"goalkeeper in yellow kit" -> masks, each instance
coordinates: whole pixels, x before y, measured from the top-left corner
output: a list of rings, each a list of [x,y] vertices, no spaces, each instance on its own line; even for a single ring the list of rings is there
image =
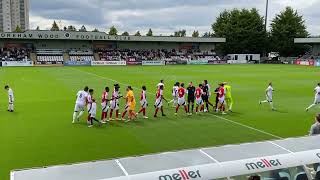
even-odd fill
[[[233,102],[231,87],[227,82],[224,83],[225,93],[226,91],[225,97],[225,101],[228,107],[228,111],[232,112]]]

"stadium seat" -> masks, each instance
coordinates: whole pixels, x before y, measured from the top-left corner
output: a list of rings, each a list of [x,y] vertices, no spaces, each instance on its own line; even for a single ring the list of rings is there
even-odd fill
[[[307,174],[304,172],[300,172],[302,173],[298,173],[295,177],[294,179],[297,180],[308,180]]]

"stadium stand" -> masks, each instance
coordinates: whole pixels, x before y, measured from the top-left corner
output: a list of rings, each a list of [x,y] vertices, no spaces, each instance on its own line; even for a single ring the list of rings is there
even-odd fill
[[[201,59],[212,60],[220,60],[220,59],[213,50],[209,51],[191,50],[174,50],[176,49],[168,50],[164,49],[150,50],[141,50],[119,49],[95,49],[95,52],[98,53],[100,62],[101,61],[126,61],[132,59],[143,61],[154,60],[164,60],[164,59],[168,60],[172,59],[177,60],[175,59],[184,60],[197,60]]]
[[[319,180],[320,172],[319,164],[320,160],[320,136],[311,136],[309,137],[291,138],[272,141],[259,142],[208,148],[197,149],[148,155],[137,157],[130,157],[111,160],[99,161],[68,165],[63,165],[33,169],[17,170],[11,171],[11,180],[23,180],[27,179],[38,180],[57,180],[67,180],[71,179],[84,180],[88,179],[95,180],[160,180],[191,179],[246,180],[250,177],[256,177],[263,180],[305,180],[312,179]]]
[[[28,61],[30,59],[29,56],[29,50],[25,48],[2,48],[0,49],[1,61]]]
[[[73,49],[69,51],[70,60],[73,61],[94,61],[94,58],[93,51],[88,49],[87,50]]]
[[[37,63],[40,64],[62,64],[64,60],[63,57],[63,50],[59,49],[38,49],[36,50],[37,58]]]

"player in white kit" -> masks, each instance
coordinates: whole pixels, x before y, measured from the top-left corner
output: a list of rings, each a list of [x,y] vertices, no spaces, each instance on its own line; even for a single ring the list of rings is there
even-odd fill
[[[76,100],[73,116],[73,120],[72,123],[76,123],[75,122],[77,119],[79,122],[79,118],[83,115],[85,107],[88,94],[89,87],[88,89],[87,85],[83,90],[78,91],[77,95],[76,96],[77,99]],[[77,116],[78,111],[79,113]]]
[[[89,112],[89,118],[88,123],[89,121],[89,126],[88,126],[89,128],[93,127],[93,121],[98,122],[100,125],[101,123],[100,121],[96,119],[96,115],[97,107],[96,102],[94,98],[92,98],[92,100]]]
[[[90,120],[90,112],[92,107],[93,97],[94,90],[93,89],[89,89],[89,93],[87,97],[87,109],[88,113],[87,122],[91,121]]]
[[[114,120],[112,119],[113,111],[116,111],[116,120],[119,120],[118,115],[119,117],[119,99],[124,96],[121,96],[120,94],[120,90],[119,92],[120,86],[117,84],[114,85],[114,90],[112,94],[111,106],[110,108],[109,121],[110,121]]]
[[[8,94],[8,111],[10,112],[14,112],[14,94],[12,89],[7,85],[5,86],[5,90],[7,90]]]
[[[102,95],[101,100],[101,105],[102,109],[101,120],[102,123],[106,123],[107,116],[109,108],[110,108],[109,103],[110,99],[109,98],[109,91],[110,91],[109,87],[105,87],[105,89]]]
[[[173,87],[172,90],[172,97],[174,98],[170,101],[168,102],[170,103],[168,104],[173,103],[173,108],[174,106],[175,108],[178,103],[178,91],[180,84],[179,82],[176,82]]]
[[[320,83],[318,83],[316,88],[314,89],[315,95],[315,99],[313,104],[311,104],[307,109],[306,107],[306,111],[308,111],[312,108],[315,107],[315,106],[320,104]]]
[[[274,89],[273,88],[272,83],[269,83],[269,85],[267,89],[266,90],[266,100],[258,102],[261,104],[265,103],[269,103],[271,107],[272,110],[275,110],[273,103],[273,93]]]
[[[142,86],[142,89],[140,97],[140,102],[141,108],[140,110],[136,115],[140,114],[138,113],[143,113],[143,117],[144,119],[148,119],[148,117],[146,115],[146,109],[148,105],[146,94],[146,86]]]

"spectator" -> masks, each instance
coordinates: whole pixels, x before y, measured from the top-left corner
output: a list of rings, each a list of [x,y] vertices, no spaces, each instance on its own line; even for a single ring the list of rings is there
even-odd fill
[[[319,135],[320,135],[320,114],[318,114],[315,118],[315,122],[312,126],[311,125],[310,136]]]

